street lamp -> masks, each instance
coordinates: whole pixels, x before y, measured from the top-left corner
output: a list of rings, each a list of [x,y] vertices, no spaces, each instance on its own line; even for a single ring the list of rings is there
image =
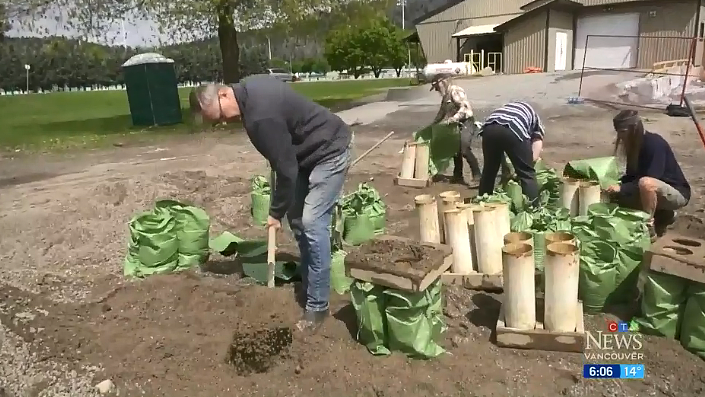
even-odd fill
[[[26,71],[26,93],[29,93],[29,72],[31,68],[32,67],[28,64],[25,64],[24,67]]]
[[[397,6],[400,6],[401,8],[402,30],[405,30],[405,9],[407,2],[407,0],[397,0]],[[412,70],[411,69],[411,57],[410,48],[407,41],[406,46],[407,44],[408,60],[408,71]]]

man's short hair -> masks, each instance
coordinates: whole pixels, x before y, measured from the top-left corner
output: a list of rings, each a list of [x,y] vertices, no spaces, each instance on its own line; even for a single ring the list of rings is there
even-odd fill
[[[225,85],[210,83],[208,84],[203,84],[193,88],[189,94],[189,105],[191,116],[196,120],[200,120],[202,110],[205,108],[210,108],[214,102],[218,100],[218,94],[221,88],[226,87]]]

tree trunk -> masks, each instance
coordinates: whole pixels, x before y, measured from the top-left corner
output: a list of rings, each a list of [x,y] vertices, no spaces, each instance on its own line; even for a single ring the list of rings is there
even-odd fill
[[[395,69],[397,79],[398,78],[399,78],[401,74],[402,68],[397,68],[398,69]]]
[[[376,78],[380,78],[379,77],[382,71],[382,69],[379,69],[375,68],[373,69],[372,69],[374,77]]]
[[[219,44],[222,56],[222,65],[223,79],[225,84],[229,84],[236,83],[240,80],[239,49],[237,34],[233,19],[234,10],[227,0],[219,2],[218,9],[218,34]]]

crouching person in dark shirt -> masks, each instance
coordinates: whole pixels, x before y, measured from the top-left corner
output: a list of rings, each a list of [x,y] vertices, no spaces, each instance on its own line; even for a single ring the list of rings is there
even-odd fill
[[[641,210],[650,214],[649,229],[652,239],[665,233],[667,227],[675,221],[675,210],[687,205],[691,196],[691,188],[684,175],[668,142],[658,134],[645,131],[642,121],[637,112],[632,110],[626,110],[619,113],[613,121],[617,136],[614,153],[623,155],[626,159],[626,172],[619,184],[611,187],[606,190],[623,206]]]
[[[288,84],[267,76],[253,76],[231,86],[213,84],[203,85],[194,89],[189,98],[191,109],[205,120],[214,122],[240,118],[249,138],[256,149],[268,160],[276,174],[276,184],[273,191],[267,226],[279,229],[286,214],[301,253],[303,289],[306,295],[304,317],[296,324],[300,330],[316,331],[328,314],[330,289],[331,245],[329,228],[335,205],[341,193],[350,162],[352,133],[346,123],[327,109],[293,91]]]

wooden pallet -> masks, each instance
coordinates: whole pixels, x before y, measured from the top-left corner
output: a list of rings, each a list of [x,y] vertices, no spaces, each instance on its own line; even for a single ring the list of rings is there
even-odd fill
[[[474,272],[470,274],[463,274],[447,272],[441,276],[444,285],[458,285],[470,290],[493,291],[501,291],[503,288],[503,278],[502,274],[495,274],[491,275],[482,273]]]
[[[396,185],[405,187],[418,188],[424,188],[430,186],[431,182],[431,178],[424,180],[425,179],[409,178],[402,178],[399,176],[397,176],[394,181]]]
[[[652,271],[672,275],[697,282],[701,283],[705,283],[705,240],[686,237],[672,233],[668,233],[651,246],[644,256],[644,267]]]
[[[583,303],[579,301],[578,309],[576,315],[576,320],[577,326],[575,332],[552,332],[544,329],[543,320],[544,307],[542,299],[537,299],[537,317],[541,317],[541,321],[537,321],[535,328],[526,330],[507,327],[504,320],[504,306],[501,307],[496,327],[496,342],[498,346],[511,348],[552,351],[570,352],[583,353],[586,345],[586,336],[584,327],[583,310]]]
[[[375,240],[390,239],[402,240],[409,242],[431,247],[440,250],[444,252],[444,260],[440,262],[436,268],[428,273],[421,280],[388,273],[382,273],[369,269],[365,269],[354,267],[354,264],[346,261],[346,275],[357,280],[369,282],[378,285],[399,290],[413,292],[418,292],[426,290],[431,284],[440,278],[442,274],[448,270],[452,264],[452,249],[448,246],[439,244],[416,242],[414,240],[402,237],[392,236],[377,236]]]

